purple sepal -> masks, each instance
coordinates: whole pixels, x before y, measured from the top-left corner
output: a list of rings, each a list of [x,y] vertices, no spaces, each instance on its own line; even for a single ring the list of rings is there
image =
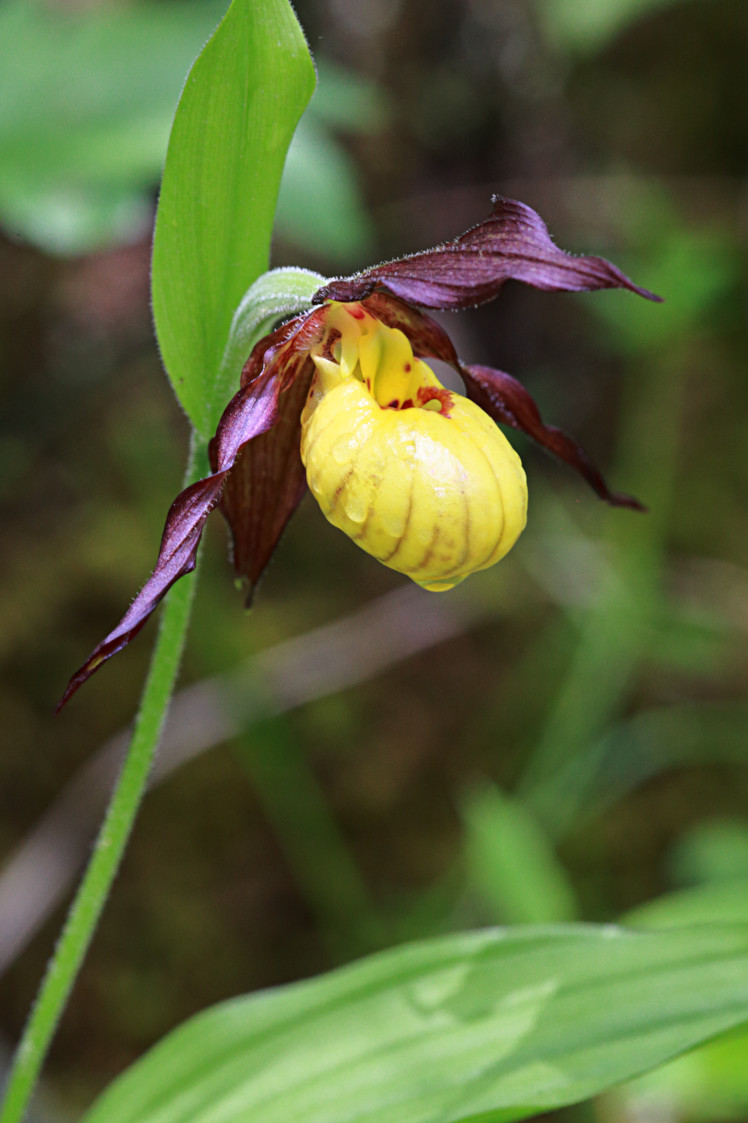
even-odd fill
[[[349,278],[332,281],[316,292],[312,302],[362,300],[379,287],[405,301],[430,309],[462,309],[492,300],[507,280],[514,279],[546,291],[587,291],[610,288],[626,288],[650,300],[659,301],[660,297],[636,285],[618,268],[603,258],[592,256],[576,257],[561,250],[553,243],[544,222],[535,211],[520,202],[496,196],[491,216],[455,239],[435,248],[367,269]]]
[[[505,424],[530,436],[534,441],[577,470],[600,497],[613,506],[625,507],[640,511],[647,510],[637,499],[624,493],[614,492],[608,488],[599,470],[585,451],[560,429],[543,423],[538,407],[525,387],[510,375],[490,367],[462,364],[461,370],[466,386],[467,396],[497,422]]]
[[[165,594],[174,582],[194,569],[201,535],[208,516],[219,500],[225,479],[243,444],[272,427],[276,419],[281,381],[263,376],[251,385],[241,389],[232,400],[221,418],[213,445],[216,469],[213,474],[185,489],[174,501],[168,514],[154,571],[118,625],[94,650],[87,660],[72,677],[57,707],[58,711],[87,679],[107,660],[127,645],[140,630]]]

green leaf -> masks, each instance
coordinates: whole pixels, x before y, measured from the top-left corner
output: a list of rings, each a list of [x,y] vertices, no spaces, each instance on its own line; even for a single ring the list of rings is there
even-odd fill
[[[654,1108],[672,1118],[709,1121],[744,1114],[748,1106],[748,1031],[739,1029],[681,1057],[654,1072],[647,1074],[620,1091],[621,1098],[628,1104],[627,1116],[651,1117]],[[748,877],[721,878],[694,888],[668,894],[640,906],[626,915],[625,923],[649,929],[678,928],[703,924],[748,924]],[[740,839],[735,822],[735,837]]]
[[[163,360],[177,396],[197,431],[205,437],[212,431],[226,403],[214,388],[235,310],[249,286],[267,269],[273,219],[284,161],[295,127],[314,89],[314,70],[302,32],[287,0],[234,0],[222,23],[193,66],[181,97],[170,138],[155,230],[152,285],[154,317]]]
[[[507,798],[497,787],[488,784],[472,793],[463,801],[462,812],[466,829],[465,851],[469,883],[491,908],[492,918],[507,923],[538,923],[574,919],[578,913],[573,889],[566,872],[556,857],[550,842],[531,812],[520,800]]]
[[[393,950],[317,979],[225,1003],[194,1018],[170,1036],[112,1086],[85,1117],[85,1123],[323,1123],[449,1123],[479,1116],[486,1122],[517,1119],[589,1097],[748,1020],[748,925],[739,927],[636,933],[612,927],[578,926],[496,930],[451,936]]]
[[[744,1118],[748,1110],[748,1033],[743,1030],[733,1032],[679,1058],[655,1072],[642,1077],[625,1087],[619,1094],[625,1106],[623,1114],[627,1118],[665,1118],[712,1123],[716,1120]]]

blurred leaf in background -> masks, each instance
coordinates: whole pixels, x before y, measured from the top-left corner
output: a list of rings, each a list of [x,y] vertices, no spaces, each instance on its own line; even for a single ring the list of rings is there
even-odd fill
[[[702,883],[693,888],[671,894],[643,905],[627,915],[626,922],[640,928],[652,930],[686,929],[693,925],[744,924],[748,918],[748,823],[732,821],[703,824],[677,843],[673,856],[674,866]],[[610,1098],[629,1117],[667,1113],[675,1118],[710,1123],[715,1120],[742,1118],[748,1109],[748,1031],[742,1027],[625,1086]]]
[[[0,7],[0,221],[8,231],[56,254],[82,254],[143,236],[149,230],[174,110],[187,71],[226,9],[225,0],[192,0],[78,8],[41,0],[9,0]],[[331,70],[330,88],[348,95],[323,94],[301,126],[287,169],[279,215],[279,233],[306,250],[310,244],[310,231],[323,224],[315,243],[331,263],[353,263],[371,247],[371,232],[352,161],[336,137],[341,132],[367,131],[383,118],[383,103],[372,85],[338,69]],[[327,81],[322,67],[321,86]]]
[[[590,53],[602,49],[629,24],[677,3],[680,0],[585,0],[584,4],[575,0],[537,0],[537,9],[551,38],[566,49]]]
[[[490,906],[490,917],[495,923],[536,923],[573,920],[579,915],[573,887],[567,873],[554,854],[550,842],[521,801],[508,798],[495,786],[485,785],[468,793],[463,799],[463,814],[465,822],[465,845],[468,883]]]

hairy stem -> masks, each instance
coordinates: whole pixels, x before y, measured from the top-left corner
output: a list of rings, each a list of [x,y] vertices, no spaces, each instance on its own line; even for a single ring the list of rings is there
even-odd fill
[[[163,611],[159,633],[128,752],[110,801],[89,863],[62,930],[13,1060],[0,1113],[0,1123],[19,1123],[25,1116],[36,1081],[109,894],[141,803],[174,688],[186,636],[195,586],[195,573],[181,581],[170,590]],[[193,437],[185,486],[204,475],[207,459],[205,445]]]

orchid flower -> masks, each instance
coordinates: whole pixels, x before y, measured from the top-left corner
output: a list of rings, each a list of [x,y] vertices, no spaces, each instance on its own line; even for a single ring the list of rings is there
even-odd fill
[[[651,300],[660,300],[601,257],[568,255],[555,246],[541,217],[523,203],[496,197],[490,217],[448,243],[326,283],[311,297],[311,306],[272,331],[255,345],[242,371],[240,388],[224,411],[210,446],[211,475],[182,491],[169,510],[154,571],[122,619],[71,679],[61,704],[106,660],[125,646],[141,628],[171,585],[194,568],[199,541],[208,515],[219,504],[231,528],[236,572],[254,588],[308,484],[327,519],[380,561],[430,590],[448,590],[473,572],[491,566],[510,550],[526,525],[527,489],[522,463],[496,423],[520,430],[578,471],[601,498],[615,506],[644,509],[633,497],[609,490],[591,459],[567,434],[543,422],[535,402],[521,383],[500,370],[461,362],[445,330],[421,309],[460,310],[494,299],[507,279],[517,280],[546,291],[585,291],[623,287]],[[466,397],[442,386],[427,360],[445,361],[462,377]]]

